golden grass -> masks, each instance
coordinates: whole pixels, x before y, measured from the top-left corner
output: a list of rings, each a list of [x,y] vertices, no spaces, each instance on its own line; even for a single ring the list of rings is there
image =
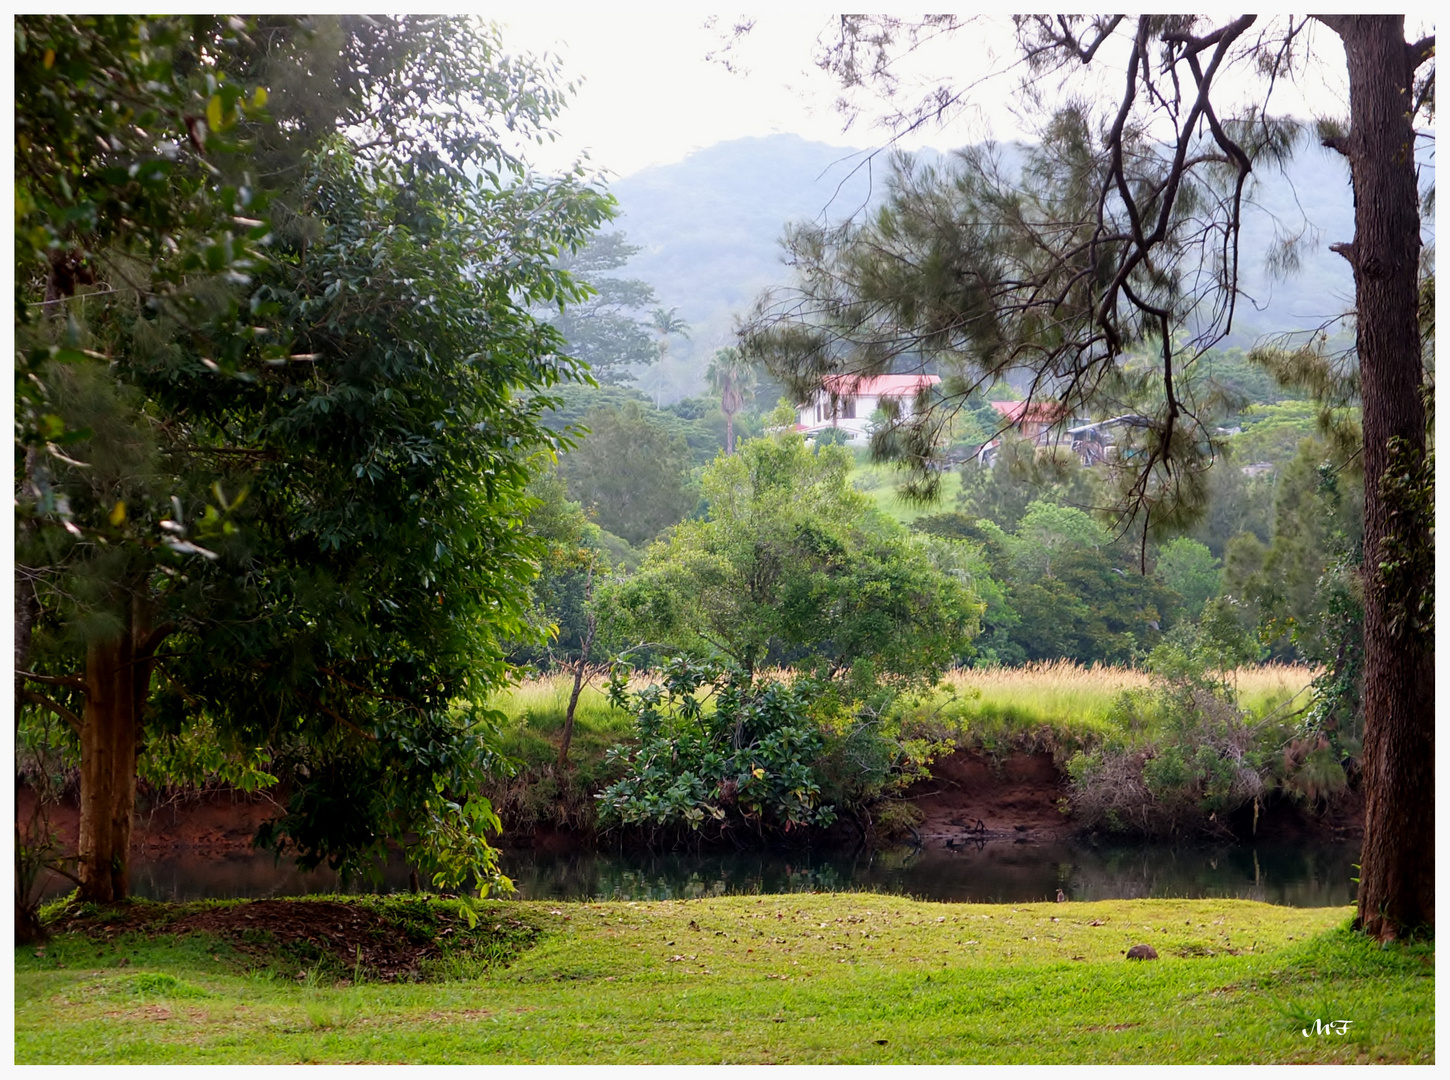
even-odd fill
[[[958,669],[948,672],[934,691],[920,696],[901,711],[902,718],[916,726],[955,728],[959,741],[990,742],[1030,735],[1044,727],[1074,743],[1120,733],[1110,716],[1122,692],[1148,689],[1154,684],[1149,673],[1127,667],[1096,664],[1087,666],[1068,661],[1052,661],[1012,668]],[[1240,707],[1259,717],[1304,706],[1314,671],[1301,665],[1270,664],[1246,668],[1225,677],[1236,688]]]
[[[1123,734],[1111,716],[1122,692],[1150,689],[1153,679],[1146,671],[1120,666],[1054,661],[1015,667],[955,669],[945,674],[936,688],[903,698],[892,711],[907,728],[925,732],[936,730],[967,743],[1005,743],[1049,729],[1061,743],[1080,745]],[[1240,707],[1258,718],[1284,715],[1307,704],[1309,686],[1316,672],[1302,665],[1268,664],[1241,669],[1225,677],[1236,688]],[[557,674],[530,679],[496,696],[491,704],[508,715],[513,729],[547,739],[558,734],[572,686],[572,676]],[[631,717],[607,704],[601,670],[584,689],[579,706],[579,733],[586,745],[597,742],[600,747],[629,738]],[[649,672],[630,679],[635,690],[659,679]],[[784,669],[759,674],[789,682],[794,672]]]

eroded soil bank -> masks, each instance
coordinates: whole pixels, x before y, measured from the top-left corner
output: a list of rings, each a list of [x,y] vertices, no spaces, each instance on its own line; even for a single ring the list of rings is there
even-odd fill
[[[950,848],[979,843],[1045,844],[1062,842],[1077,831],[1070,815],[1063,813],[1068,781],[1047,752],[1016,752],[993,758],[978,751],[957,751],[934,762],[930,779],[918,783],[906,794],[922,815],[916,827],[923,848]],[[140,857],[185,852],[202,858],[249,852],[259,825],[281,813],[281,806],[266,795],[212,790],[139,808],[133,839],[133,852]],[[1281,799],[1270,803],[1254,821],[1248,808],[1227,824],[1239,839],[1357,841],[1362,837],[1363,809],[1360,794],[1351,791],[1326,811],[1315,813]],[[542,829],[503,837],[505,846],[557,850],[588,846],[589,836]],[[50,810],[50,822],[64,848],[75,848],[79,811],[71,799]],[[23,787],[19,793],[20,821],[29,821],[34,795]]]

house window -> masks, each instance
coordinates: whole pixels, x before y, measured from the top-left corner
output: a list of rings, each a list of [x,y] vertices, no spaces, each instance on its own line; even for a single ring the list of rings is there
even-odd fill
[[[840,405],[840,416],[844,419],[856,419],[856,401],[854,397],[842,398]]]
[[[822,419],[822,407],[818,402],[815,407],[815,420],[818,424]]]

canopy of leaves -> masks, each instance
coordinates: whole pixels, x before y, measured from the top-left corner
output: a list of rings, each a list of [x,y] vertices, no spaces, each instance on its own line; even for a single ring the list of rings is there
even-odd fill
[[[807,448],[799,436],[749,440],[734,457],[721,457],[705,471],[700,484],[709,509],[706,519],[684,522],[650,551],[638,575],[601,595],[601,608],[624,636],[663,643],[698,655],[727,657],[748,673],[770,659],[841,673],[863,663],[881,674],[908,677],[931,676],[964,650],[978,629],[979,601],[947,555],[870,510],[867,498],[847,484],[852,456],[840,447]]]
[[[1163,545],[1158,554],[1155,573],[1166,587],[1183,598],[1182,606],[1172,613],[1195,621],[1199,617],[1206,602],[1218,595],[1221,585],[1221,575],[1218,562],[1206,546],[1187,537],[1178,537]]]
[[[529,478],[564,445],[541,422],[553,385],[584,374],[555,331],[528,313],[540,304],[578,298],[578,284],[556,265],[560,252],[578,249],[609,213],[609,201],[576,177],[539,178],[505,150],[504,122],[519,132],[539,132],[562,98],[532,63],[503,57],[495,32],[458,18],[236,24],[237,49],[217,53],[214,67],[288,73],[294,88],[313,76],[294,69],[339,47],[352,75],[344,110],[294,115],[294,127],[367,121],[360,130],[308,129],[312,150],[275,133],[259,141],[287,160],[285,213],[247,275],[211,281],[206,303],[246,314],[247,332],[199,335],[169,309],[105,276],[68,322],[39,330],[77,337],[89,351],[44,359],[36,380],[72,441],[24,491],[18,558],[38,607],[35,668],[61,677],[84,661],[86,642],[114,634],[139,603],[164,636],[147,724],[153,733],[177,732],[203,718],[229,747],[268,747],[289,814],[263,839],[296,849],[306,862],[358,863],[391,839],[419,836],[418,861],[452,883],[497,876],[483,832],[496,822],[484,801],[464,801],[492,760],[477,704],[506,678],[505,640],[528,634],[529,589],[543,551],[523,528]],[[184,268],[198,237],[182,219],[174,257],[154,221],[137,234]],[[79,222],[87,246],[115,251],[114,208],[97,201],[96,229]],[[149,108],[176,123],[172,86],[163,79]],[[141,42],[174,24],[132,19],[127,32]],[[103,171],[94,185],[121,182]]]
[[[620,409],[593,409],[581,418],[585,433],[578,449],[566,455],[560,466],[570,494],[603,529],[639,546],[689,514],[698,500],[689,483],[690,451],[683,438],[636,401],[627,401]]]

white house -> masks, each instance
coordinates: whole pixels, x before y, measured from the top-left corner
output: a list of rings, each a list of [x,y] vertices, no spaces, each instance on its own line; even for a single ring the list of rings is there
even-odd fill
[[[912,416],[918,394],[941,382],[939,376],[914,374],[866,376],[826,375],[821,386],[807,403],[797,407],[797,430],[809,436],[834,428],[847,432],[849,443],[863,445],[868,441],[872,415],[888,401],[895,401],[899,417]]]

